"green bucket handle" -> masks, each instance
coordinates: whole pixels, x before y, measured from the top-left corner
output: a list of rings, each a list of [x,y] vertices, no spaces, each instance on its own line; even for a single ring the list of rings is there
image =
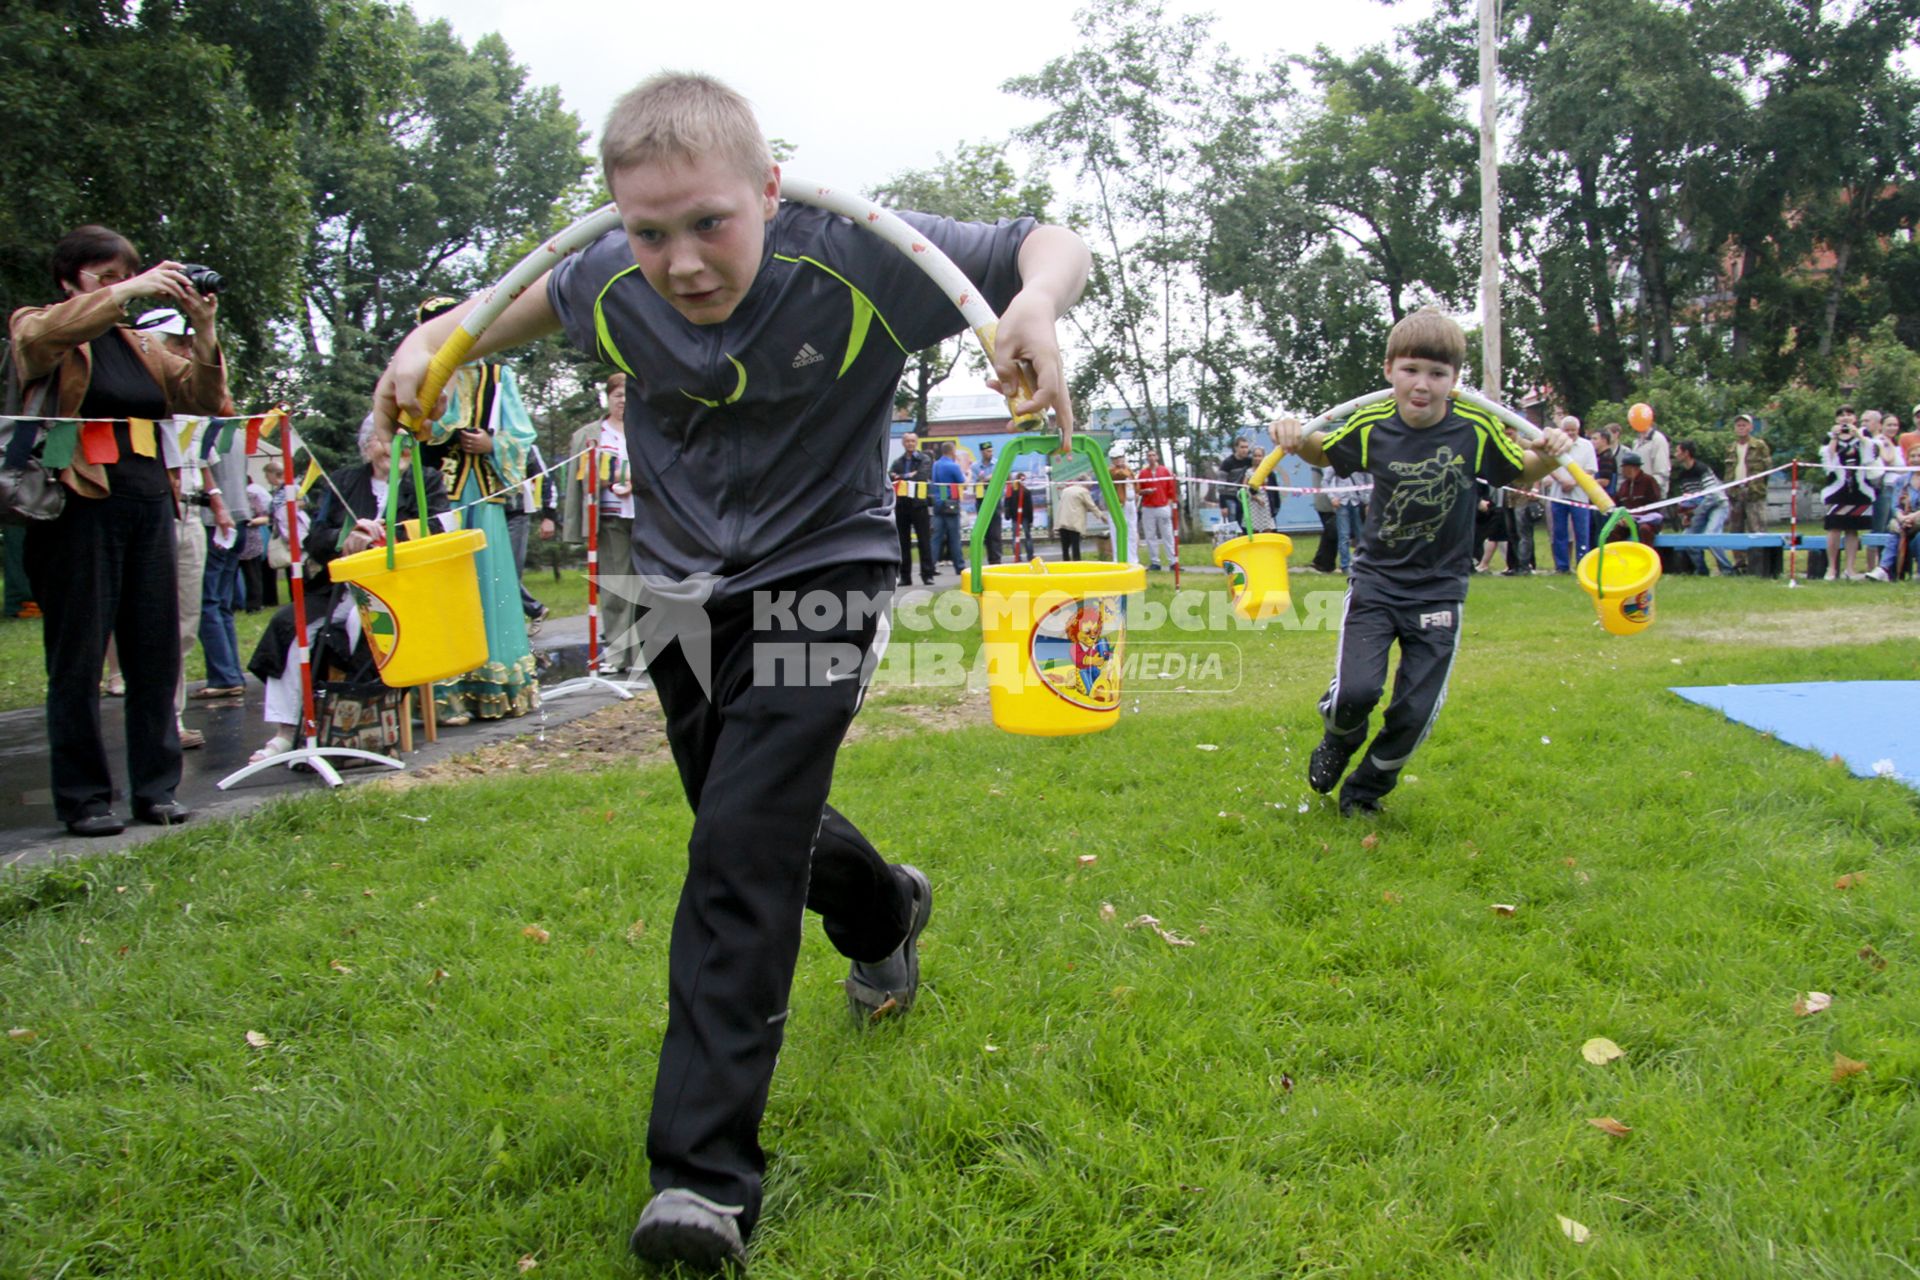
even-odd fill
[[[387,568],[391,571],[396,568],[396,547],[398,539],[398,500],[401,486],[394,482],[406,453],[415,453],[414,465],[410,467],[416,496],[416,508],[423,538],[427,533],[429,519],[422,466],[417,455],[415,438],[408,432],[396,432],[391,443],[389,482],[385,510]]]
[[[996,514],[1015,457],[1024,453],[1078,452],[1086,456],[1099,482],[1113,527],[1116,549],[1126,546],[1126,526],[1119,497],[1106,464],[1106,457],[1100,445],[1088,435],[1076,434],[1068,448],[1062,450],[1057,433],[1017,435],[1005,444],[980,502],[970,538],[970,590],[977,595],[983,590],[982,569],[986,534]]]
[[[1637,523],[1631,517],[1631,513],[1625,507],[1616,507],[1608,516],[1595,543],[1595,548],[1599,553],[1596,558],[1595,594],[1603,596],[1604,550],[1613,527],[1624,520],[1630,541],[1639,542]]]

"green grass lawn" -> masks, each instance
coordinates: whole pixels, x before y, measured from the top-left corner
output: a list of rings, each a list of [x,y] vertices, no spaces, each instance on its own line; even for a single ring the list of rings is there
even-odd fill
[[[764,1134],[773,1161],[752,1274],[795,1279],[909,1277],[1903,1276],[1920,1266],[1920,946],[1915,943],[1920,794],[1781,745],[1664,692],[1671,683],[1920,678],[1920,591],[1685,578],[1661,584],[1656,626],[1635,639],[1609,639],[1568,580],[1476,580],[1449,705],[1382,817],[1344,822],[1302,779],[1336,637],[1324,629],[1233,633],[1247,664],[1235,695],[1141,693],[1115,730],[1075,740],[1018,739],[973,720],[947,733],[913,729],[900,707],[956,702],[952,690],[886,689],[875,714],[898,722],[842,752],[834,800],[893,856],[918,862],[937,886],[919,1008],[895,1026],[853,1026],[837,986],[846,966],[810,928]],[[512,774],[462,784],[316,795],[16,882],[0,895],[0,1021],[20,1031],[0,1046],[0,1276],[509,1276],[626,1277],[625,1236],[647,1192],[643,1130],[665,998],[665,953],[689,818],[670,767]],[[1607,1066],[1582,1060],[1593,1036],[1625,1050]],[[1826,1012],[1796,1017],[1794,1001],[1815,990],[1834,997]],[[1148,914],[1190,947],[1127,924]],[[1836,1053],[1867,1067],[1836,1082]],[[1558,1215],[1592,1231],[1576,1245]],[[1340,585],[1301,577],[1299,595]]]

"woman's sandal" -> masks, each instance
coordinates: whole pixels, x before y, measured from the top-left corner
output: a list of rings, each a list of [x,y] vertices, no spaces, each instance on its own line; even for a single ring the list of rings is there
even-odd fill
[[[275,735],[261,748],[253,752],[248,763],[257,764],[269,760],[293,750],[293,742],[287,737]]]
[[[101,691],[104,695],[112,697],[124,697],[126,693],[126,685],[123,676],[115,675],[107,678],[101,686]]]

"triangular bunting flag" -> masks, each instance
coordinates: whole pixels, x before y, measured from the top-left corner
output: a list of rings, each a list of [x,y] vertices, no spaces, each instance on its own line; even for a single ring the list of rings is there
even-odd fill
[[[109,420],[91,420],[83,423],[80,436],[82,454],[87,462],[99,465],[117,464],[120,459],[119,449],[113,433],[113,423]]]
[[[5,466],[11,470],[24,470],[31,461],[33,447],[37,441],[43,425],[40,421],[31,419],[15,419],[15,428],[9,440],[5,456]]]
[[[323,478],[324,473],[317,459],[309,455],[309,464],[308,469],[299,486],[298,496],[304,498],[310,489]]]
[[[48,470],[56,473],[71,465],[79,436],[79,423],[69,420],[51,423],[47,431],[47,438],[42,453],[42,463]]]
[[[243,420],[236,418],[216,420],[221,424],[217,436],[219,449],[223,455],[231,451],[234,434]]]

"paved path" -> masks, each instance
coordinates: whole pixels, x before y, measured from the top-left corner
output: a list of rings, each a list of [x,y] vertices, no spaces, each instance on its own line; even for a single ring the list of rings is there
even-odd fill
[[[67,835],[54,816],[49,787],[44,709],[34,708],[0,714],[0,869],[44,863],[58,857],[119,850],[162,833],[166,829],[134,823],[119,837],[81,840]],[[186,723],[206,733],[207,745],[184,753],[182,782],[175,797],[193,811],[195,823],[243,815],[271,799],[325,788],[316,775],[284,768],[264,771],[223,792],[215,784],[242,766],[268,736],[262,717],[262,687],[250,677],[245,701],[215,705],[189,703]],[[439,743],[428,746],[416,738],[416,751],[405,759],[411,764],[429,764],[502,740],[562,724],[617,701],[612,693],[597,691],[559,699],[527,717],[441,730]],[[554,684],[585,669],[585,616],[551,620],[533,640],[544,683]],[[116,779],[116,813],[126,818],[123,699],[101,698],[103,735]],[[348,785],[392,771],[374,766],[343,773]]]

